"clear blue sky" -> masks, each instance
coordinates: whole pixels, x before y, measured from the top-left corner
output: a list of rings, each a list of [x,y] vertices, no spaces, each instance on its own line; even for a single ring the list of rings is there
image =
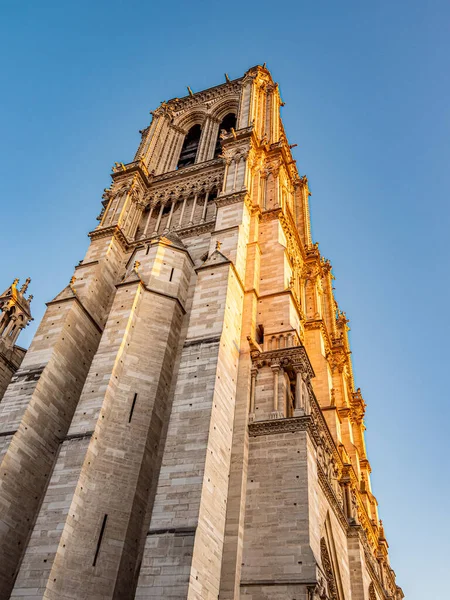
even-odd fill
[[[295,154],[301,174],[307,173],[312,191],[313,235],[334,268],[337,298],[350,319],[355,378],[368,405],[366,426],[374,489],[388,537],[392,565],[409,600],[446,600],[450,550],[448,453],[449,391],[445,345],[449,332],[449,200],[450,88],[449,75],[450,5],[443,1],[313,2],[304,0],[227,2],[48,1],[0,2],[0,43],[2,62],[0,165],[2,175],[0,287],[6,288],[13,278],[32,276],[34,323],[18,341],[27,346],[48,302],[68,283],[74,266],[84,255],[88,241],[86,233],[95,226],[103,188],[108,186],[113,161],[131,161],[151,111],[163,100],[186,94],[186,85],[197,91],[222,82],[226,71],[233,79],[255,64],[267,62],[286,102],[282,113],[290,143],[298,143]]]

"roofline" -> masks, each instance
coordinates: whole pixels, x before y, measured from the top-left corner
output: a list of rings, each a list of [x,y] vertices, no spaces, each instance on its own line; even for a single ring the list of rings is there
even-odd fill
[[[204,89],[194,93],[193,94],[192,96],[190,94],[180,97],[176,97],[171,99],[167,101],[167,104],[174,101],[180,101],[190,97],[194,97],[198,94],[224,86],[237,82],[243,79],[244,75],[235,79]]]

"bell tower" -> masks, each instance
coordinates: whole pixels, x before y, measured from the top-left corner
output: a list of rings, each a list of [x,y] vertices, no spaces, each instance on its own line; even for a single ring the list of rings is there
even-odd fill
[[[303,598],[310,600],[401,600],[403,594],[389,565],[387,544],[370,482],[370,468],[364,441],[364,399],[354,383],[348,337],[348,320],[333,298],[331,265],[311,238],[308,179],[299,175],[280,117],[280,90],[265,65],[252,67],[243,76],[208,89],[164,102],[154,111],[132,162],[115,164],[86,256],[75,268],[69,283],[47,306],[47,310],[25,358],[0,403],[1,484],[0,489],[0,594],[2,598],[126,600],[154,598],[244,600]]]

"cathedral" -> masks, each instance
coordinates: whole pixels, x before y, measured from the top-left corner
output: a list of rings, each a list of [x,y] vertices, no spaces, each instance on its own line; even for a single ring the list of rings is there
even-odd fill
[[[299,173],[280,117],[281,93],[266,67],[257,65],[241,76],[205,90],[161,103],[145,130],[133,161],[115,164],[85,258],[76,265],[67,286],[47,304],[47,309],[27,353],[15,344],[21,329],[31,320],[30,299],[16,279],[0,298],[0,599],[31,600],[401,600],[404,596],[389,562],[388,545],[371,482],[364,436],[365,401],[353,378],[347,319],[334,297],[332,267],[311,237],[308,179]]]

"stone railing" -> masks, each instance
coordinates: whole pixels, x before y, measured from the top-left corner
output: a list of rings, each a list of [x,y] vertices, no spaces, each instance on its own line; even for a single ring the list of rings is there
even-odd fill
[[[295,330],[291,330],[273,334],[269,334],[265,335],[263,345],[264,351],[270,351],[287,348],[298,346],[301,344],[298,334]]]

